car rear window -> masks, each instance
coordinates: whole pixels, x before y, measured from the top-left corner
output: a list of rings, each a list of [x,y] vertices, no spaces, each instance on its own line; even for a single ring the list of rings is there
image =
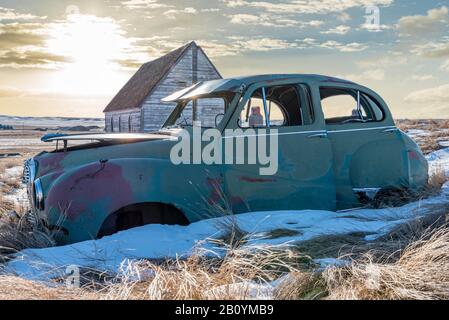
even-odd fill
[[[325,117],[326,123],[331,125],[336,124],[359,123],[376,122],[384,120],[384,112],[379,103],[372,97],[365,93],[354,89],[340,88],[328,88],[324,87],[320,88],[321,104]],[[360,100],[360,106],[358,106],[358,100]]]

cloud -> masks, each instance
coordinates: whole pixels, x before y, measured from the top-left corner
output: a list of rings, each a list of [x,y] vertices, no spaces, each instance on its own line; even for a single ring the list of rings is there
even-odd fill
[[[334,41],[329,41],[322,43],[312,38],[307,38],[290,42],[286,40],[266,37],[253,39],[254,38],[240,37],[229,37],[230,42],[225,42],[216,40],[208,41],[197,41],[207,52],[211,57],[224,56],[233,56],[248,52],[266,52],[274,50],[282,50],[293,49],[298,50],[310,48],[317,48],[334,49],[343,52],[356,52],[365,50],[368,46],[358,43],[349,43],[347,44]]]
[[[347,34],[350,30],[351,28],[348,26],[344,25],[340,25],[333,28],[332,28],[326,31],[323,31],[320,33],[325,34],[335,34],[342,35]]]
[[[385,76],[385,70],[381,69],[373,69],[371,70],[366,70],[360,73],[356,74],[350,74],[344,77],[345,78],[354,81],[362,81],[369,80],[380,81],[384,80]]]
[[[321,42],[313,38],[307,38],[300,40],[296,40],[298,48],[305,49],[317,48],[328,49],[332,49],[347,53],[350,52],[357,52],[366,50],[368,47],[368,45],[360,43],[355,42],[349,43],[344,43],[332,40]]]
[[[433,75],[412,75],[412,79],[414,80],[421,81],[425,81],[430,80],[434,78]]]
[[[445,104],[443,105],[449,106],[449,84],[445,84],[437,87],[416,91],[411,93],[404,98],[405,102],[416,103]]]
[[[42,34],[42,30],[43,26],[39,24],[24,24],[14,23],[12,24],[0,24],[0,50],[4,50],[11,49],[18,47],[29,46],[40,46],[44,45],[46,37]]]
[[[366,50],[369,47],[365,44],[355,42],[346,44],[338,42],[338,41],[331,40],[323,43],[319,45],[319,47],[329,49],[334,49],[338,50],[342,52],[357,52]]]
[[[209,13],[218,12],[222,11],[218,8],[207,8],[199,10],[204,13]]]
[[[198,41],[198,43],[207,53],[211,57],[236,56],[248,52],[268,52],[274,50],[282,50],[294,48],[298,48],[296,43],[290,43],[285,40],[265,37],[263,38],[254,39],[242,37],[230,37],[229,42],[225,43],[217,40],[207,41]]]
[[[269,51],[274,50],[285,49],[293,47],[295,47],[295,45],[288,42],[286,40],[269,38],[263,38],[259,39],[253,39],[244,41],[239,43],[239,44],[243,49],[246,45],[246,49],[250,51]]]
[[[423,44],[416,45],[412,48],[411,52],[420,56],[426,57],[429,58],[437,58],[448,57],[449,55],[449,37],[448,39],[438,42],[430,42]]]
[[[401,65],[405,65],[408,61],[408,58],[402,55],[399,56],[394,53],[390,53],[389,55],[382,56],[378,56],[374,59],[368,60],[364,60],[356,62],[356,64],[360,67],[365,69],[384,68],[389,68]]]
[[[449,59],[441,65],[441,69],[445,71],[448,71],[449,73]]]
[[[312,27],[319,27],[324,24],[322,21],[316,20],[307,21],[294,19],[287,16],[278,15],[269,13],[262,13],[258,15],[254,14],[249,14],[244,13],[238,14],[228,15],[232,24],[247,25],[252,25],[270,27],[292,27],[297,26],[302,28],[307,26]]]
[[[63,56],[41,51],[30,51],[19,52],[15,51],[8,51],[0,55],[0,67],[6,67],[19,68],[23,67],[44,68],[50,69],[57,68],[57,66],[71,61],[68,57]]]
[[[159,3],[157,0],[129,0],[125,1],[122,1],[121,4],[128,9],[152,9],[169,8],[173,7],[172,5],[168,5],[163,3]]]
[[[34,68],[43,68],[50,69],[69,61],[67,57],[50,52],[46,46],[48,37],[48,25],[40,23],[16,23],[0,24],[0,67],[25,68],[23,67]]]
[[[26,93],[16,88],[7,86],[0,86],[0,98],[9,98],[20,97],[24,95]]]
[[[23,68],[59,69],[72,62],[96,65],[102,65],[106,68],[128,68],[151,58],[145,45],[141,45],[139,39],[130,37],[117,21],[109,17],[99,17],[92,15],[75,14],[69,15],[62,19],[46,22],[32,23],[28,22],[0,23],[0,67]]]
[[[449,11],[447,7],[443,5],[443,7],[435,9],[428,10],[426,15],[422,15],[406,16],[401,18],[398,23],[398,30],[400,35],[412,35],[430,33],[438,30],[445,25],[449,21],[449,17],[448,15]]]
[[[272,27],[290,27],[300,25],[298,21],[291,19],[279,17],[268,14],[262,14],[258,15],[250,14],[236,14],[234,15],[228,15],[232,19],[229,21],[233,24],[248,25],[254,25]]]
[[[321,13],[321,14],[333,12],[342,12],[348,9],[356,7],[364,7],[370,5],[387,6],[392,4],[394,0],[342,0],[338,1],[332,0],[325,0],[321,1],[311,0],[294,0],[278,2],[260,1],[230,0],[222,0],[227,6],[232,8],[243,7],[253,7],[266,10],[266,11],[276,13],[295,13],[310,14]]]
[[[342,22],[349,22],[347,21],[351,20],[351,16],[346,12],[342,12],[337,15],[337,19]]]
[[[46,17],[42,17],[31,14],[25,13],[20,13],[13,9],[8,8],[0,7],[0,22],[5,21],[12,21],[27,20],[46,19]]]
[[[176,19],[176,16],[181,15],[179,14],[194,15],[198,14],[198,10],[192,7],[186,7],[188,8],[180,9],[172,9],[168,10],[163,13],[167,18],[172,20]]]
[[[360,24],[360,29],[365,30],[369,32],[380,32],[384,30],[392,29],[392,27],[384,24],[374,24],[366,23],[361,25]]]

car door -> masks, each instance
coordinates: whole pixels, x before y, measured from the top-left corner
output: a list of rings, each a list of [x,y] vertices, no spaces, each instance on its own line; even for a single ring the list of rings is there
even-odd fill
[[[326,123],[326,129],[332,146],[334,161],[334,173],[336,182],[337,202],[338,209],[344,209],[358,206],[370,197],[373,197],[378,190],[391,186],[398,186],[402,184],[406,173],[407,153],[404,148],[400,132],[395,126],[393,119],[384,101],[375,93],[368,89],[350,84],[325,83],[314,89],[319,91],[314,93],[320,100]]]
[[[319,107],[315,108],[311,101],[309,87],[303,84],[291,83],[270,83],[270,85],[261,84],[254,86],[247,91],[229,124],[227,129],[241,129],[244,137],[252,136],[251,130],[255,130],[258,140],[264,139],[270,147],[276,142],[277,159],[278,163],[277,170],[273,175],[262,175],[260,171],[261,165],[248,164],[248,154],[245,155],[245,164],[226,165],[225,176],[225,191],[235,213],[268,210],[319,209],[334,210],[336,206],[336,195],[332,162],[332,151],[331,144],[327,136]],[[256,120],[260,118],[259,113],[262,117],[262,123],[257,124]],[[255,114],[252,122],[251,116]]]

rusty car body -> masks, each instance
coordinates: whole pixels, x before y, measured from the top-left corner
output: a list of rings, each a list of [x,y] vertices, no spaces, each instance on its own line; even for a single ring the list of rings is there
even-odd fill
[[[422,188],[428,181],[427,163],[416,143],[396,127],[388,107],[382,98],[372,90],[349,81],[320,75],[262,75],[212,81],[200,83],[167,97],[165,101],[176,101],[178,105],[161,130],[149,133],[121,134],[51,135],[42,138],[46,142],[61,142],[56,150],[39,154],[25,163],[25,176],[33,209],[57,232],[60,243],[72,243],[101,237],[133,227],[148,224],[184,224],[229,213],[235,214],[254,211],[316,209],[337,211],[364,205],[380,191]],[[170,150],[178,142],[180,130],[193,130],[194,122],[208,110],[198,111],[203,99],[223,103],[223,112],[215,116],[216,123],[207,125],[222,131],[228,129],[249,128],[250,113],[260,109],[263,120],[258,126],[276,128],[279,146],[279,169],[273,176],[261,176],[255,165],[174,165],[170,160]],[[91,141],[83,145],[68,146],[74,140]]]

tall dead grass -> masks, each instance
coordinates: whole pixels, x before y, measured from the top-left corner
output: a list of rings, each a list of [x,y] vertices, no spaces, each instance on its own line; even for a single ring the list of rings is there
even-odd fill
[[[435,299],[449,299],[449,228],[443,227],[435,230],[427,237],[416,241],[407,247],[400,255],[399,259],[393,263],[376,261],[369,252],[360,260],[351,262],[348,266],[327,268],[322,275],[327,287],[328,294],[327,299],[357,299],[370,300],[374,299],[393,300],[416,299],[420,300]]]
[[[417,142],[424,154],[428,154],[441,148],[439,141],[442,139],[447,141],[448,135],[447,129],[449,129],[449,120],[444,120],[396,120],[396,124],[401,130],[405,132],[411,129],[418,129],[426,131],[426,135],[415,137],[415,141]]]
[[[45,248],[57,245],[53,236],[53,232],[47,228],[42,220],[37,218],[33,213],[29,212],[21,216],[10,216],[3,218],[3,222],[0,225],[0,262],[8,260],[10,255],[27,248]]]
[[[44,284],[33,281],[26,280],[18,277],[0,275],[0,300],[89,300],[98,299],[101,297],[94,292],[90,292],[82,289],[71,289],[61,286],[50,287]]]
[[[134,276],[129,277],[120,283],[111,286],[107,295],[108,299],[139,299],[162,300],[206,300],[223,299],[227,300],[256,298],[266,294],[266,290],[270,288],[269,283],[290,272],[296,272],[298,264],[306,258],[285,247],[251,245],[243,248],[230,247],[224,243],[220,243],[219,247],[224,256],[208,251],[199,250],[186,259],[177,259],[159,264],[155,264],[148,262],[142,262],[137,268],[137,274],[145,274],[150,276],[147,280],[133,280],[136,273],[136,268],[132,267]]]

